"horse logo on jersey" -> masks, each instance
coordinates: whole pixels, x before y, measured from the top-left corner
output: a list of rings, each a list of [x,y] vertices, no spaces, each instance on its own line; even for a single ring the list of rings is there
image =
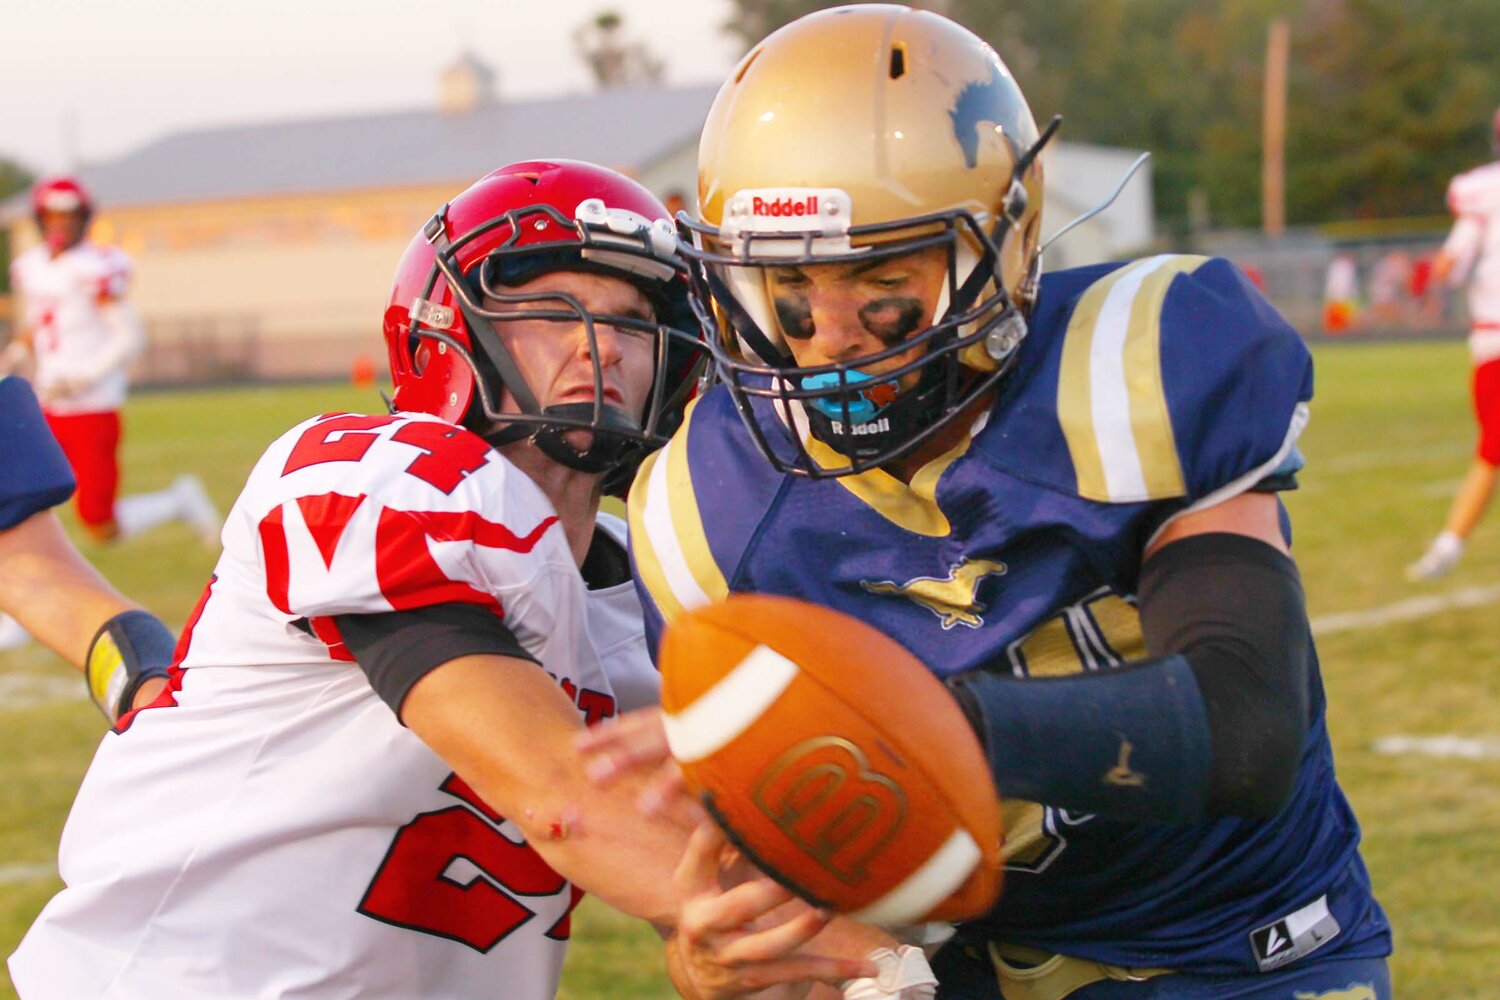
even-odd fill
[[[947,578],[919,577],[902,584],[891,581],[861,581],[861,587],[871,593],[903,596],[928,609],[938,616],[944,631],[960,624],[970,628],[979,628],[983,623],[982,613],[987,607],[976,599],[979,582],[988,575],[1004,575],[1007,571],[1006,563],[990,560],[964,560],[952,568]]]

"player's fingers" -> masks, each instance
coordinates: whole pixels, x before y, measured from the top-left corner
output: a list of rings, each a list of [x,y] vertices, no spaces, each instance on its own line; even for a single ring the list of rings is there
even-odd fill
[[[738,997],[784,983],[824,982],[836,986],[846,981],[873,975],[873,964],[856,959],[800,954],[770,961],[745,964],[731,964],[721,961],[709,952],[683,946],[680,940],[677,945],[679,954],[699,997]]]
[[[689,837],[685,850],[674,871],[673,882],[679,901],[687,901],[699,897],[713,894],[718,891],[719,852],[727,840],[717,826],[711,822],[699,823]]]
[[[601,751],[624,751],[635,742],[640,741],[653,727],[653,719],[659,727],[660,713],[659,708],[645,708],[604,720],[586,729],[575,738],[575,744],[582,752]]]
[[[751,926],[771,923],[767,915],[781,907],[791,897],[787,890],[767,878],[759,878],[725,890],[699,894],[684,900],[682,908],[682,922],[684,931],[699,939],[741,933]],[[801,910],[787,915],[789,919],[801,915]]]
[[[876,976],[879,970],[873,963],[860,959],[810,955],[799,955],[737,968],[735,978],[744,990],[759,990],[782,983],[820,982],[838,986],[849,980]]]
[[[880,968],[869,958],[817,953],[807,942],[826,921],[826,917],[806,907],[786,928],[777,927],[773,932],[742,932],[738,934],[697,936],[686,934],[682,927],[674,938],[675,946],[691,970],[694,981],[714,986],[701,992],[706,996],[738,996],[782,983],[823,982],[837,986],[850,980],[877,976]]]
[[[620,774],[641,767],[650,767],[669,760],[670,756],[659,709],[643,709],[601,723],[586,730],[575,738],[575,746],[583,757],[586,774],[594,781],[604,784]]]
[[[791,892],[756,869],[754,878],[743,878],[726,888],[723,860],[733,849],[723,831],[711,821],[704,821],[692,830],[683,855],[674,872],[674,887],[687,924],[690,920],[695,929],[705,931],[731,930],[773,911],[796,898]]]
[[[673,760],[667,760],[657,768],[638,796],[637,805],[647,815],[668,820],[685,829],[691,829],[706,821],[708,817],[689,787],[679,765]]]
[[[803,908],[780,923],[740,935],[721,945],[718,951],[719,957],[728,964],[734,965],[755,962],[766,962],[787,957],[813,939],[827,924],[832,917],[804,904]]]

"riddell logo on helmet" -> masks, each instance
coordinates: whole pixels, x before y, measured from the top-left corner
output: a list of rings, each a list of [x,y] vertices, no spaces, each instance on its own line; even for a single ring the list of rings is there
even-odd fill
[[[845,426],[841,420],[830,420],[832,433],[842,435],[846,433],[851,436],[860,436],[888,432],[890,428],[890,422],[888,418],[882,417],[875,421],[853,424],[846,430]]]
[[[768,199],[757,196],[752,197],[751,211],[753,215],[763,217],[797,217],[815,215],[819,212],[818,195],[810,195],[803,198],[785,197]]]

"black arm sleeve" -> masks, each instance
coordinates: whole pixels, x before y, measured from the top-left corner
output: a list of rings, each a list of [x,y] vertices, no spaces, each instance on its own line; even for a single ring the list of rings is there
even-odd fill
[[[491,654],[536,661],[499,617],[479,604],[451,603],[380,614],[348,614],[335,616],[335,622],[346,645],[368,677],[372,687],[400,718],[403,701],[416,682],[439,666],[464,655]]]
[[[1188,661],[1199,687],[1206,713],[1212,754],[1206,805],[1207,814],[1269,817],[1284,807],[1295,781],[1307,722],[1310,635],[1300,578],[1292,560],[1264,542],[1236,534],[1212,533],[1193,536],[1165,545],[1144,564],[1140,584],[1140,613],[1148,651],[1154,656],[1179,654]]]

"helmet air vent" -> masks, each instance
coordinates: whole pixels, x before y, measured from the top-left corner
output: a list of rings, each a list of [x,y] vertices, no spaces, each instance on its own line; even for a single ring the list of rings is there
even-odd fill
[[[751,65],[761,53],[762,49],[758,47],[746,57],[741,64],[738,71],[734,77],[734,83],[740,83],[748,71]]]
[[[898,44],[893,46],[891,50],[889,74],[891,80],[899,79],[905,74],[906,68],[905,49],[904,45]]]

